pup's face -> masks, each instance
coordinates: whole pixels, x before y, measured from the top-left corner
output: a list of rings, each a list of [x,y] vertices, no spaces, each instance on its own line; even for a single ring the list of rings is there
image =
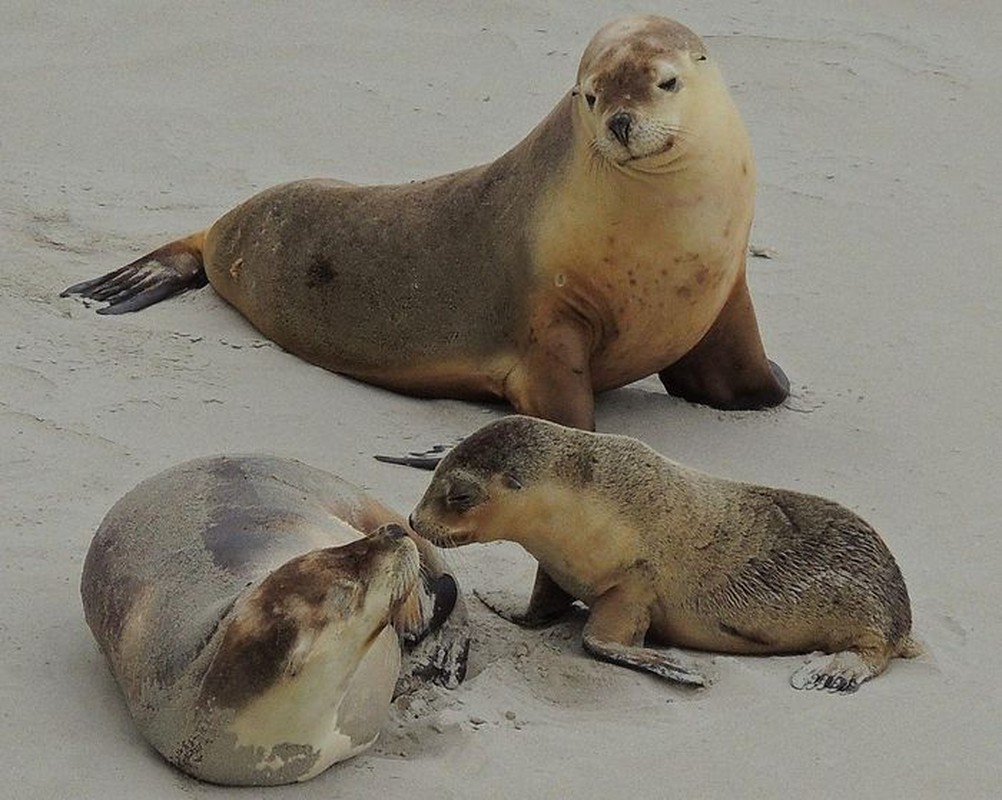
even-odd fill
[[[485,475],[461,468],[443,470],[444,461],[435,474],[431,483],[410,517],[410,524],[418,534],[440,547],[454,547],[474,542],[491,541],[504,535],[496,531],[499,507],[512,501],[511,495],[523,488],[516,476],[503,474]]]
[[[554,423],[525,416],[513,415],[488,424],[468,437],[446,455],[436,469],[429,487],[411,515],[410,524],[419,535],[442,547],[454,547],[469,543],[518,538],[532,507],[524,500],[545,481],[552,464],[554,445],[573,432]]]

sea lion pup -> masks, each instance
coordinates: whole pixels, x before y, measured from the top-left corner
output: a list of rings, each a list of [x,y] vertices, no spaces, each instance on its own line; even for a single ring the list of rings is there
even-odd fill
[[[788,380],[764,353],[745,278],[745,259],[753,213],[754,165],[747,133],[722,79],[700,38],[679,23],[661,17],[632,17],[607,24],[591,40],[581,59],[576,85],[523,141],[492,163],[433,179],[395,186],[359,187],[331,180],[305,180],[264,190],[202,231],[175,241],[106,276],[72,286],[64,292],[111,302],[98,313],[131,312],[206,280],[259,330],[287,350],[324,368],[403,393],[419,396],[508,400],[516,411],[587,429],[594,429],[594,393],[624,385],[657,372],[669,393],[720,408],[757,408],[779,404],[788,394]]]
[[[83,568],[81,590],[86,620],[106,656],[139,730],[166,759],[196,778],[220,784],[263,785],[303,781],[371,746],[384,722],[402,663],[397,631],[416,641],[451,613],[462,614],[454,582],[431,547],[408,532],[402,518],[356,488],[334,476],[295,461],[268,456],[208,457],[176,466],[136,486],[108,512],[93,540]],[[461,680],[469,641],[460,637],[438,646],[452,651],[454,676]]]
[[[414,531],[443,547],[505,539],[519,543],[540,562],[526,620],[540,623],[565,609],[576,598],[589,606],[583,646],[596,657],[696,685],[702,678],[663,652],[643,646],[645,636],[677,646],[741,654],[777,654],[821,650],[834,654],[813,659],[791,677],[794,688],[821,688],[845,694],[883,671],[892,657],[914,655],[909,597],[898,566],[875,530],[848,509],[817,496],[723,480],[674,463],[633,438],[584,432],[525,417],[509,417],[485,426],[445,456],[410,519]]]

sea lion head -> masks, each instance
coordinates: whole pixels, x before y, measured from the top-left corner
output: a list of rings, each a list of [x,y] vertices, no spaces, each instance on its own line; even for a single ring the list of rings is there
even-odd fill
[[[417,547],[400,525],[388,524],[370,535],[341,546],[315,550],[286,562],[241,597],[221,625],[224,629],[220,646],[202,684],[201,703],[217,707],[237,709],[284,682],[294,682],[304,666],[316,659],[330,658],[335,650],[347,665],[358,650],[363,651],[390,623],[392,615],[415,587],[420,569]]]
[[[692,134],[691,108],[702,85],[720,76],[707,63],[706,47],[698,36],[686,27],[670,19],[654,16],[636,16],[615,20],[598,30],[582,56],[573,95],[593,152],[612,163],[644,170],[670,163],[684,152],[687,136]]]
[[[468,437],[446,455],[435,470],[429,486],[410,517],[410,524],[418,534],[440,547],[454,547],[473,542],[490,541],[507,535],[511,515],[519,504],[510,502],[515,495],[531,489],[543,480],[559,479],[567,448],[559,446],[562,438],[574,433],[560,425],[526,416],[513,415],[489,424]]]
[[[305,780],[370,746],[384,720],[400,667],[400,647],[390,623],[392,614],[417,583],[420,568],[418,549],[401,525],[387,524],[372,534],[341,546],[315,550],[288,561],[241,595],[219,625],[219,645],[202,681],[198,703],[201,736],[172,750],[167,757],[190,774],[215,783],[266,785]]]

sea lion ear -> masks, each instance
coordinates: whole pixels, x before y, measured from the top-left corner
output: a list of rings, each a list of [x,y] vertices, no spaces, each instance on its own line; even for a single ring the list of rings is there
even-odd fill
[[[505,486],[514,491],[522,490],[523,485],[519,479],[513,475],[509,474],[505,474],[504,478]]]

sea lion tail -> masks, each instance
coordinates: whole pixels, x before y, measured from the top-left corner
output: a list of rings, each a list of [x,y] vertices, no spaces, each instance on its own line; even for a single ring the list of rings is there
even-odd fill
[[[165,245],[123,267],[96,278],[75,284],[62,291],[60,297],[75,295],[98,301],[107,301],[110,305],[97,310],[98,314],[119,314],[137,311],[183,291],[204,286],[207,282],[203,259],[203,248],[206,231],[201,231],[190,236]]]

